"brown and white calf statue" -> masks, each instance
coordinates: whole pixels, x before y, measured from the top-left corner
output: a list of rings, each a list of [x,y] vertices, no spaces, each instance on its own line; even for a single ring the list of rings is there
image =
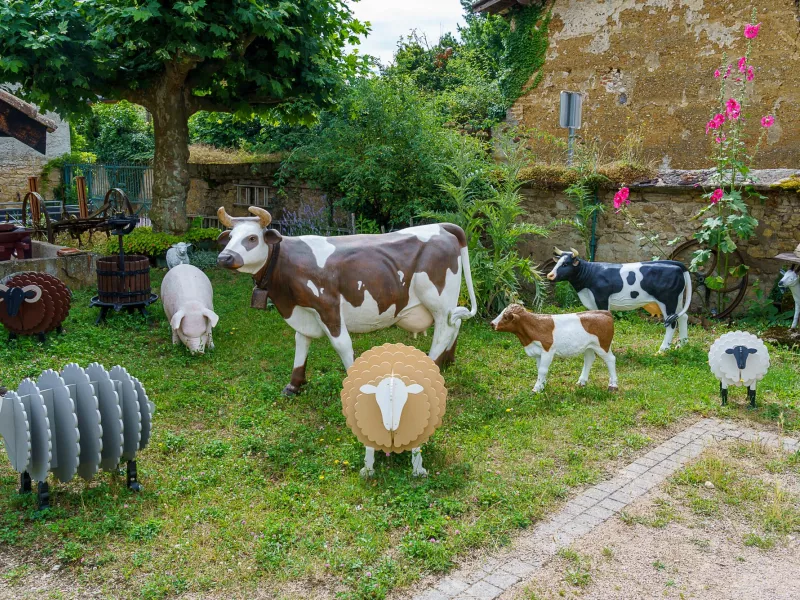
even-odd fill
[[[221,208],[217,211],[220,223],[231,229],[222,233],[219,240],[226,245],[218,259],[218,266],[253,275],[255,283],[251,307],[265,309],[269,298],[295,333],[296,349],[291,382],[283,389],[286,396],[298,393],[306,380],[306,360],[311,340],[324,337],[328,338],[347,369],[354,363],[354,353],[350,334],[375,331],[395,325],[412,333],[423,332],[433,324],[434,332],[429,356],[440,366],[454,360],[457,339],[462,321],[476,315],[477,307],[464,231],[453,224],[422,225],[387,234],[332,237],[311,236],[285,237],[268,227],[273,219],[263,208],[249,207],[254,217],[232,218]],[[471,302],[471,309],[458,306],[463,274]]]
[[[588,381],[590,371],[596,357],[600,357],[605,363],[609,372],[609,391],[616,391],[618,387],[615,356],[611,350],[614,332],[613,316],[607,311],[589,311],[581,313],[554,315],[535,314],[527,311],[519,304],[511,304],[491,323],[495,331],[514,333],[522,344],[527,355],[536,359],[539,374],[533,391],[539,393],[544,389],[548,372],[554,356],[584,356],[584,366],[577,385],[584,387]]]

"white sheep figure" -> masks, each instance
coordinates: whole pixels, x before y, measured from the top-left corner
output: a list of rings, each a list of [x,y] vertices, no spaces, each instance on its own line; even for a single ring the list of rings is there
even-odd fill
[[[794,299],[795,309],[791,329],[796,329],[798,326],[798,322],[800,319],[800,277],[795,269],[791,269],[785,273],[779,283],[779,285],[790,290]]]
[[[393,376],[389,376],[380,381],[377,386],[366,384],[360,387],[360,392],[370,395],[374,394],[382,416],[384,428],[390,432],[398,431],[403,410],[408,400],[409,394],[418,394],[424,391],[423,387],[417,383],[406,385],[403,380]],[[414,448],[412,452],[412,467],[414,476],[426,476],[427,472],[423,467],[421,452],[419,448]],[[364,468],[361,473],[365,478],[374,474],[374,449],[367,448]]]
[[[769,353],[763,341],[749,332],[735,331],[723,335],[714,342],[709,351],[709,363],[712,373],[720,382],[720,389],[723,405],[727,404],[729,386],[746,386],[748,390],[748,397],[754,409],[756,401],[756,385],[766,374],[770,365]]]
[[[185,242],[178,242],[171,247],[167,252],[166,259],[169,270],[180,264],[190,264],[188,252],[189,248],[193,245]]]

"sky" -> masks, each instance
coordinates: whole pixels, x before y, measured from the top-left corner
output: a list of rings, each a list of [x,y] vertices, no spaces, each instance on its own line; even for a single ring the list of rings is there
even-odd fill
[[[379,57],[382,63],[387,64],[391,61],[399,39],[415,29],[421,34],[426,34],[430,44],[437,42],[441,34],[449,32],[457,33],[457,24],[464,25],[463,11],[459,0],[362,0],[349,3],[355,17],[362,21],[370,21],[372,28],[369,36],[360,46],[361,53],[368,54]]]

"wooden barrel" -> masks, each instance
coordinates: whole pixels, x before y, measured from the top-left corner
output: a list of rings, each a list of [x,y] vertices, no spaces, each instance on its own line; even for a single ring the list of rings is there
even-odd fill
[[[150,265],[148,257],[139,255],[125,255],[124,270],[120,272],[119,256],[108,256],[98,259],[97,264],[98,288],[98,300],[104,303],[123,306],[125,305],[147,303],[151,297],[150,276]]]

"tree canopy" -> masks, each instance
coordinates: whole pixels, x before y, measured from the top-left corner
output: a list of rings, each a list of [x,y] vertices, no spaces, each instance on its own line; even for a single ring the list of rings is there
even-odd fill
[[[353,18],[345,0],[201,0],[178,2],[155,0],[12,0],[0,3],[0,80],[22,84],[23,98],[66,116],[84,113],[99,99],[126,100],[146,107],[153,116],[155,136],[153,222],[160,229],[179,231],[186,228],[185,202],[188,185],[188,117],[201,110],[248,113],[254,110],[274,110],[289,119],[302,120],[332,102],[341,83],[356,71],[359,60],[355,54],[346,55],[345,48],[367,32],[366,26]]]

